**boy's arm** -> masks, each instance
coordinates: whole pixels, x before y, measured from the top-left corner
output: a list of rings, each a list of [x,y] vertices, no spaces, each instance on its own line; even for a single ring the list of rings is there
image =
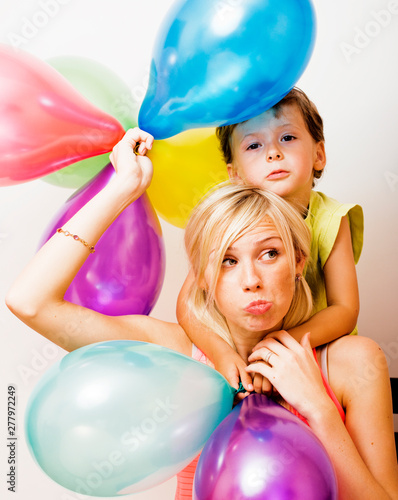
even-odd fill
[[[191,269],[178,296],[177,305],[177,320],[193,343],[214,363],[215,369],[223,375],[234,388],[238,388],[240,379],[247,392],[253,390],[251,377],[245,370],[247,365],[238,353],[232,349],[228,343],[217,334],[205,326],[189,309],[186,302],[187,293],[194,279],[193,273]]]
[[[359,312],[359,293],[349,224],[347,217],[343,217],[334,246],[324,266],[324,275],[328,307],[318,312],[306,322],[288,331],[298,342],[306,332],[311,332],[311,345],[315,347],[332,341],[344,335],[348,334],[355,328]]]

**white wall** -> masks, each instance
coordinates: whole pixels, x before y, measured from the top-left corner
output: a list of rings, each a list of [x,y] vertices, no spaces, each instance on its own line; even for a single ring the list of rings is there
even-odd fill
[[[392,375],[398,376],[398,329],[395,322],[398,274],[397,258],[398,238],[397,224],[398,204],[398,97],[398,2],[390,0],[314,0],[318,17],[318,36],[314,56],[299,84],[317,104],[325,120],[328,161],[327,172],[318,188],[341,201],[356,202],[363,206],[365,214],[365,243],[358,269],[361,296],[360,333],[375,338],[386,350]],[[44,370],[64,354],[14,318],[4,306],[4,295],[19,272],[35,251],[40,238],[51,217],[71,194],[71,190],[54,187],[39,180],[14,187],[0,188],[0,327],[2,335],[1,359],[0,424],[0,470],[6,470],[5,419],[6,388],[11,383],[18,389],[18,482],[16,495],[8,492],[4,473],[0,479],[0,497],[8,499],[65,500],[78,498],[47,478],[34,463],[27,450],[23,436],[23,415],[27,399],[33,387]],[[82,55],[102,62],[124,79],[137,97],[143,95],[152,46],[159,25],[172,0],[146,0],[142,2],[131,0],[84,0],[54,0],[60,9],[21,47],[42,59],[63,55]],[[152,314],[159,318],[173,321],[176,297],[186,273],[181,230],[162,222],[167,253],[166,278],[161,296]],[[49,0],[2,0],[0,7],[0,42],[10,43],[10,34],[20,34],[26,19],[33,20]],[[135,500],[173,499],[174,479],[156,489],[134,496]],[[377,14],[387,10],[391,12],[389,16]]]

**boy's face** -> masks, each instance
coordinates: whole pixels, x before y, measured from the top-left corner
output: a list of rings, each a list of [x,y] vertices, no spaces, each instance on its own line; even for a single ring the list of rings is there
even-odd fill
[[[285,198],[294,200],[307,206],[309,200],[313,179],[313,170],[322,170],[327,162],[323,142],[316,143],[307,129],[299,108],[295,104],[283,106],[277,114],[271,109],[237,126],[232,133],[232,163],[227,165],[230,178],[233,182],[241,182],[254,185],[271,191]]]

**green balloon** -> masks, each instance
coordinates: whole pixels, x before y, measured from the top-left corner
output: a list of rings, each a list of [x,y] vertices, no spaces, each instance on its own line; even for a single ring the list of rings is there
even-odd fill
[[[85,159],[70,165],[64,168],[54,172],[42,178],[42,180],[50,184],[63,187],[76,189],[81,187],[84,185],[97,175],[109,162],[109,153]]]
[[[76,56],[59,56],[46,61],[63,76],[91,103],[118,120],[123,126],[125,130],[137,126],[137,115],[138,107],[134,105],[129,87],[117,75],[102,64],[88,58]],[[109,153],[86,159],[75,163],[42,178],[42,180],[54,185],[71,188],[78,188],[90,181],[93,177],[109,163]]]

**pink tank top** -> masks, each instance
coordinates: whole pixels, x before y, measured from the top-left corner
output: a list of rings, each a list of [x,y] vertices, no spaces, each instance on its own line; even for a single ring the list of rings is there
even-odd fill
[[[192,500],[192,492],[194,476],[200,455],[200,453],[187,467],[177,474],[177,486],[175,500]],[[344,423],[345,421],[345,414],[341,405],[330,387],[325,375],[320,367],[321,374],[324,386],[329,396],[336,406]],[[198,361],[213,367],[213,365],[207,358],[204,353],[195,346],[193,346],[193,350],[192,357]],[[309,425],[306,419],[298,412],[293,407],[289,406],[289,411],[298,417],[308,425]],[[313,353],[318,366],[319,365],[316,354],[316,349],[313,349]]]

